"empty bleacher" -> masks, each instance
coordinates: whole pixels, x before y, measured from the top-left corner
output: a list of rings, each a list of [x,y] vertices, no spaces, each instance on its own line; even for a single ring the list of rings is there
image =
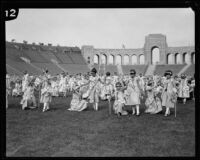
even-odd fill
[[[32,61],[30,62],[37,62],[44,63],[48,63],[48,59],[47,61],[38,51],[31,50],[29,49],[24,49],[22,52],[23,57],[28,58],[30,60]]]
[[[23,74],[23,71],[26,70],[31,74],[41,74],[43,68],[47,68],[51,74],[55,74],[60,73],[64,70],[68,71],[70,73],[82,73],[90,71],[82,55],[81,54],[81,50],[77,47],[67,47],[53,46],[49,46],[30,44],[16,43],[10,42],[6,42],[6,59],[7,69],[8,73],[12,74],[16,72],[16,74]],[[25,62],[27,58],[29,61],[30,59],[30,64]],[[21,57],[25,58],[24,61]]]
[[[14,75],[12,74],[21,75],[23,74],[23,73],[10,66],[9,64],[6,64],[6,69],[7,73]]]
[[[29,72],[31,74],[36,75],[41,74],[41,71],[31,66],[31,65],[24,62],[19,62],[8,60],[6,60],[6,64],[18,71],[23,73],[24,70],[25,72],[25,70]]]
[[[17,62],[23,62],[20,57],[22,56],[22,52],[19,50],[15,48],[6,48],[6,59],[10,59]]]
[[[71,74],[78,73],[87,73],[89,70],[90,69],[86,66],[88,65],[84,65],[70,64],[60,64],[65,70],[67,72]]]
[[[44,57],[48,62],[48,63],[52,63],[52,60],[54,60],[59,63],[61,63],[61,61],[54,55],[55,54],[50,51],[44,51],[39,54]]]
[[[195,64],[191,64],[190,67],[183,73],[191,76],[193,76],[195,72]]]
[[[59,61],[60,62],[64,64],[73,64],[74,63],[68,55],[64,53],[54,53],[54,54]]]
[[[59,74],[63,71],[61,69],[54,64],[52,63],[32,63],[32,65],[36,66],[42,70],[42,69],[47,68],[49,72],[51,75]]]
[[[129,74],[131,69],[134,69],[136,72],[136,74],[141,74],[139,73],[145,74],[145,72],[148,66],[146,65],[122,65],[122,67],[124,74]]]
[[[174,75],[178,74],[185,65],[186,64],[182,64],[178,65],[179,64],[175,65],[156,65],[156,68],[154,74],[163,75],[165,74],[163,73],[167,70],[171,70],[172,71]]]

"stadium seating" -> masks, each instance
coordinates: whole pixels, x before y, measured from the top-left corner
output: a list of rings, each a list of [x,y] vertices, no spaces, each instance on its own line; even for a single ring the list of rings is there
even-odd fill
[[[29,64],[28,64],[24,62],[17,62],[9,60],[6,60],[6,64],[12,67],[13,68],[19,72],[16,72],[16,74],[23,73],[24,70],[25,72],[25,70],[29,72],[31,74],[36,75],[41,74],[41,71],[40,70],[35,68]]]
[[[54,64],[52,63],[32,63],[32,65],[33,65],[40,68],[41,70],[45,68],[47,68],[49,72],[51,75],[59,74],[63,71]]]
[[[65,71],[71,74],[72,74],[76,73],[74,74],[79,73],[87,73],[89,71],[89,67],[88,69],[87,65],[83,65],[79,64],[81,65],[73,64],[60,64],[63,68],[64,70],[65,68]]]
[[[54,53],[54,54],[59,61],[64,64],[73,64],[74,63],[68,55],[63,53]]]
[[[56,62],[61,63],[61,61],[54,55],[55,54],[50,51],[43,51],[39,54],[42,56],[49,62],[47,63],[52,63],[52,60],[55,60]]]
[[[191,64],[190,67],[183,73],[191,76],[193,76],[195,72],[195,64]]]
[[[12,74],[16,72],[16,74],[21,74],[25,69],[32,74],[41,74],[43,68],[47,68],[50,73],[54,75],[60,73],[64,70],[70,74],[79,73],[85,73],[89,71],[89,69],[84,58],[81,53],[81,50],[77,47],[65,47],[55,46],[35,45],[16,43],[6,42],[6,57],[7,71]],[[178,74],[185,65],[185,64],[176,65],[156,65],[154,73],[155,74],[163,75],[165,70],[172,70],[174,74]],[[129,74],[130,69],[135,69],[138,75],[140,73],[146,74],[145,73],[147,69],[148,65],[122,65],[122,70],[124,74]],[[117,71],[117,65],[105,65],[105,72],[109,72],[112,74]],[[193,63],[184,73],[191,75],[193,75],[195,71],[194,70],[195,65]],[[32,63],[26,63],[21,57],[27,58]],[[100,70],[101,75],[104,71],[104,65],[101,65]],[[98,70],[100,65],[96,64],[90,67],[94,67]]]
[[[6,59],[7,69],[8,73],[13,74],[22,74],[23,71],[26,70],[31,74],[41,74],[43,68],[47,68],[51,74],[55,75],[56,74],[61,73],[63,69],[64,70],[68,71],[68,73],[82,73],[90,71],[82,55],[81,54],[81,50],[77,47],[67,47],[53,46],[37,45],[33,44],[33,45],[28,44],[16,43],[6,42]],[[30,60],[30,64],[25,62],[27,59]]]
[[[131,69],[135,69],[137,74],[142,73],[144,74],[146,70],[147,66],[148,65],[123,65],[121,66],[124,74],[129,74],[130,70]],[[114,72],[118,72],[117,70],[117,66],[115,65],[106,65],[105,68],[105,72],[110,72],[112,75]],[[104,69],[104,65],[101,65],[100,70],[100,74],[103,73]],[[95,64],[96,65],[91,66],[97,69],[98,72],[99,68],[99,65]]]
[[[22,52],[19,50],[15,48],[6,48],[6,59],[8,59],[12,60],[16,62],[23,62],[20,57],[22,56]]]
[[[48,63],[48,60],[47,60],[42,56],[41,55],[38,51],[34,51],[29,49],[24,49],[22,52],[23,57],[25,57],[29,59],[30,60],[32,61],[30,62],[37,62],[44,63]]]
[[[185,65],[186,64],[182,64],[178,65],[179,64],[175,65],[156,65],[156,68],[154,74],[163,75],[166,70],[171,70],[172,71],[174,75],[178,74]]]
[[[129,74],[131,69],[135,69],[136,73],[137,74],[141,74],[139,73],[145,74],[145,72],[148,66],[146,65],[122,65],[122,67],[124,74]]]
[[[22,72],[20,72],[14,68],[7,64],[6,67],[6,69],[7,73],[11,74],[15,74],[22,75]]]

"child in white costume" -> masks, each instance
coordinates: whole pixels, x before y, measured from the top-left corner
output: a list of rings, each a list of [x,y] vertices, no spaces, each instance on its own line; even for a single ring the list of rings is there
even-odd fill
[[[81,111],[87,108],[88,101],[87,103],[86,99],[82,99],[82,93],[80,92],[80,88],[81,86],[76,85],[74,89],[72,90],[73,92],[72,99],[70,104],[70,108],[67,110],[72,111]]]
[[[136,77],[135,78],[136,72],[134,69],[131,69],[130,72],[131,77],[129,81],[128,82],[127,90],[126,93],[127,97],[127,101],[126,105],[130,105],[133,106],[132,109],[133,113],[132,111],[133,116],[135,113],[135,109],[134,104],[136,107],[136,115],[139,116],[140,114],[139,108],[141,95],[142,91],[142,89],[140,85],[140,78]]]
[[[57,77],[56,77],[52,80],[51,84],[52,90],[52,96],[58,97],[59,95],[59,86],[57,82]]]
[[[189,88],[187,79],[185,75],[181,75],[181,78],[179,86],[178,97],[182,98],[183,100],[183,104],[187,103],[186,102],[186,98],[189,98],[190,96]]]
[[[64,96],[66,96],[67,88],[67,78],[64,72],[61,74],[59,86],[59,92],[64,94]]]
[[[161,101],[159,97],[157,96],[160,91],[161,93],[161,89],[160,87],[162,86],[155,86],[154,82],[151,80],[150,80],[147,85],[146,88],[147,94],[147,98],[145,102],[145,106],[147,107],[145,111],[145,113],[156,114],[162,111]]]
[[[43,103],[44,103],[43,110],[44,113],[46,111],[49,110],[49,106],[52,100],[52,91],[51,84],[49,80],[47,80],[44,82],[44,86],[41,90],[41,97],[40,102]]]
[[[171,78],[172,74],[172,71],[169,70],[165,72],[166,79],[164,80],[163,85],[164,85],[162,95],[161,94],[162,102],[162,106],[166,107],[166,109],[165,116],[169,116],[170,114],[170,108],[174,108],[175,106],[175,104],[177,100],[177,91],[174,80],[175,79]]]
[[[15,87],[12,92],[12,96],[17,96],[21,95],[22,91],[22,86],[19,79],[18,79],[15,84]]]
[[[32,108],[36,108],[37,107],[36,105],[36,101],[34,93],[34,86],[33,82],[29,82],[27,87],[25,88],[24,92],[23,97],[20,104],[22,104],[22,110],[23,110],[28,107]],[[33,106],[31,105],[32,103],[33,105]]]
[[[92,103],[93,105],[94,110],[96,110],[97,112],[98,108],[99,98],[100,90],[99,81],[99,77],[95,74],[97,74],[97,71],[94,67],[91,71],[91,75],[89,79],[89,91],[90,93],[88,99],[89,99],[89,103]]]
[[[126,88],[123,88],[121,83],[119,82],[116,83],[115,99],[113,106],[114,113],[118,115],[118,116],[123,115],[128,115],[128,112],[124,110],[123,111],[123,107],[124,107],[126,102],[125,98],[124,89]]]
[[[104,77],[104,82],[102,83],[103,85],[101,89],[101,98],[105,100],[106,99],[112,98],[111,97],[113,94],[114,88],[112,82],[111,75],[110,77],[110,72],[107,72],[106,75],[105,79]]]
[[[26,72],[28,71],[24,71],[24,75],[22,79],[22,91],[23,93],[28,85],[29,74]]]

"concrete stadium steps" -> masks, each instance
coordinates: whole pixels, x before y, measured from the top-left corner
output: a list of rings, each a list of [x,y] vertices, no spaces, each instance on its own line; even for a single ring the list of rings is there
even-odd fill
[[[50,74],[53,75],[59,74],[63,71],[54,64],[50,63],[31,63],[34,65],[40,68],[41,69],[47,68]]]
[[[32,62],[44,63],[48,63],[48,60],[47,60],[42,56],[41,55],[38,51],[28,50],[23,50],[22,53],[23,57],[27,58]]]
[[[135,69],[136,73],[137,74],[141,74],[139,73],[145,74],[146,68],[147,70],[148,65],[122,65],[122,67],[124,74],[129,74],[131,69]]]
[[[74,63],[68,55],[63,53],[54,53],[54,54],[59,61],[60,62],[64,64],[74,64]]]
[[[191,64],[189,68],[184,72],[182,73],[193,76],[195,72],[195,64]]]
[[[89,72],[89,69],[87,65],[83,65],[79,64],[81,65],[77,64],[58,64],[65,69],[65,71],[71,74],[78,73],[85,73]]]
[[[13,68],[14,68],[19,71],[23,73],[25,70],[29,72],[31,74],[36,75],[41,74],[41,71],[35,68],[29,64],[28,64],[24,62],[17,62],[9,60],[6,60],[6,64],[7,64]]]
[[[48,60],[49,63],[52,63],[51,59],[52,60],[53,59],[57,61],[58,63],[62,63],[61,62],[54,54],[54,53],[46,51],[44,51],[40,53],[42,57],[43,56],[46,60]]]
[[[18,62],[23,62],[23,59],[22,61],[20,57],[22,56],[22,52],[21,51],[14,48],[6,48],[6,59],[8,59]]]
[[[156,65],[156,68],[154,74],[163,75],[165,74],[163,73],[167,70],[171,70],[172,71],[174,75],[178,74],[185,65],[186,64],[182,64],[178,65],[179,64],[175,65]]]
[[[72,60],[75,64],[86,64],[86,63],[82,55],[80,54],[82,53],[71,52],[73,53],[68,54],[68,55]]]

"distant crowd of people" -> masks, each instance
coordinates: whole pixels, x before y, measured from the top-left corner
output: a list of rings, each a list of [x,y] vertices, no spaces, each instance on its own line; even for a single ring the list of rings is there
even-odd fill
[[[119,75],[115,72],[113,76],[108,72],[100,75],[94,67],[90,72],[83,74],[70,75],[70,74],[63,72],[55,76],[50,75],[47,69],[40,75],[30,75],[26,70],[23,76],[10,75],[6,74],[6,108],[8,108],[8,96],[21,96],[22,98],[20,103],[23,110],[29,108],[33,109],[38,107],[40,103],[43,103],[43,107],[42,111],[45,112],[49,110],[52,101],[52,97],[57,97],[61,96],[66,97],[68,93],[72,94],[69,111],[82,111],[88,107],[88,103],[92,103],[93,107],[96,112],[99,108],[99,104],[100,100],[108,100],[110,109],[118,116],[124,115],[128,115],[126,108],[127,105],[132,106],[132,114],[138,116],[140,115],[140,108],[143,98],[146,109],[145,109],[144,113],[155,114],[162,112],[165,107],[165,111],[164,116],[170,116],[170,109],[176,107],[177,99],[181,100],[183,104],[187,104],[187,99],[195,100],[195,77],[187,76],[183,74],[179,76],[177,75],[173,75],[172,71],[168,70],[162,75],[155,75],[145,76],[141,74],[137,75],[135,70],[131,69],[129,75]],[[112,98],[115,101],[111,107],[111,102]],[[35,94],[38,93],[38,98]]]

